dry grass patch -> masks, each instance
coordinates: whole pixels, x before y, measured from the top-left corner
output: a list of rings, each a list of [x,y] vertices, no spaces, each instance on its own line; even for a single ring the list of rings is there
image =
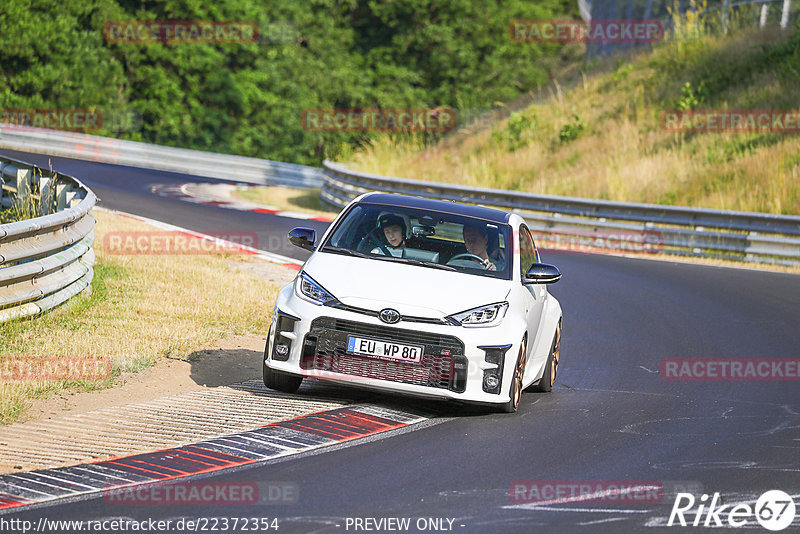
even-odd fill
[[[36,318],[0,324],[0,363],[20,358],[87,360],[106,358],[111,361],[112,375],[104,380],[44,380],[29,382],[8,381],[0,384],[0,423],[7,424],[23,416],[28,399],[46,396],[55,391],[66,389],[82,391],[113,386],[120,381],[121,373],[138,371],[165,357],[182,358],[201,347],[234,334],[256,333],[266,335],[271,310],[279,288],[231,266],[229,255],[117,255],[103,249],[104,237],[110,232],[154,232],[151,226],[117,215],[96,211],[97,220],[95,250],[97,257],[92,294],[74,298],[59,309]]]

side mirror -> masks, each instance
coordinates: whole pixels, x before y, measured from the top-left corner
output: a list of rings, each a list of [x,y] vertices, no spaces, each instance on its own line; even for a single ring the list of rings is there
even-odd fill
[[[557,282],[561,279],[561,274],[558,268],[552,265],[540,263],[533,263],[527,271],[525,275],[524,284],[549,284]]]
[[[289,242],[294,245],[307,250],[312,251],[314,250],[316,239],[316,232],[312,229],[302,227],[298,227],[291,230],[288,235]]]

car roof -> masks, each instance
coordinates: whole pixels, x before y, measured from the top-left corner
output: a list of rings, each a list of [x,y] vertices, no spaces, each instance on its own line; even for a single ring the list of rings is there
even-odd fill
[[[470,205],[449,201],[429,199],[420,197],[382,193],[372,193],[364,196],[359,202],[366,204],[373,204],[397,207],[414,208],[449,214],[459,215],[487,220],[492,222],[508,224],[510,213],[495,209],[479,206]]]

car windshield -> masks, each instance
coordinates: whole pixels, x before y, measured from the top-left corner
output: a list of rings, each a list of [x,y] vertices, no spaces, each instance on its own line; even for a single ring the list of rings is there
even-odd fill
[[[456,271],[475,275],[506,279],[511,279],[511,264],[510,229],[508,225],[477,218],[402,207],[371,204],[357,204],[340,221],[320,250],[324,252],[356,256],[385,261],[402,262],[425,267]]]

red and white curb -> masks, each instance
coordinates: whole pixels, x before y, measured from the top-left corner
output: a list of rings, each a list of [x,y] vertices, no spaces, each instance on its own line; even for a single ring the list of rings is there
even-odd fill
[[[99,211],[113,214],[145,223],[160,229],[199,239],[213,243],[217,246],[231,249],[233,251],[241,252],[262,260],[283,265],[292,269],[299,270],[304,263],[296,259],[265,251],[245,245],[236,243],[184,228],[144,217],[97,206],[92,209]]]
[[[305,213],[283,210],[277,207],[260,205],[232,198],[230,193],[238,187],[252,187],[248,184],[226,183],[185,183],[178,185],[155,185],[151,187],[151,192],[160,196],[202,205],[214,206],[241,211],[271,214],[289,218],[327,222],[332,222],[334,218],[314,215]]]
[[[95,494],[143,484],[163,482],[299,454],[312,450],[422,423],[430,418],[421,414],[367,405],[354,405],[306,415],[254,429],[164,450],[60,468],[44,469],[21,473],[0,475],[0,510],[6,511],[24,506],[84,495]]]

